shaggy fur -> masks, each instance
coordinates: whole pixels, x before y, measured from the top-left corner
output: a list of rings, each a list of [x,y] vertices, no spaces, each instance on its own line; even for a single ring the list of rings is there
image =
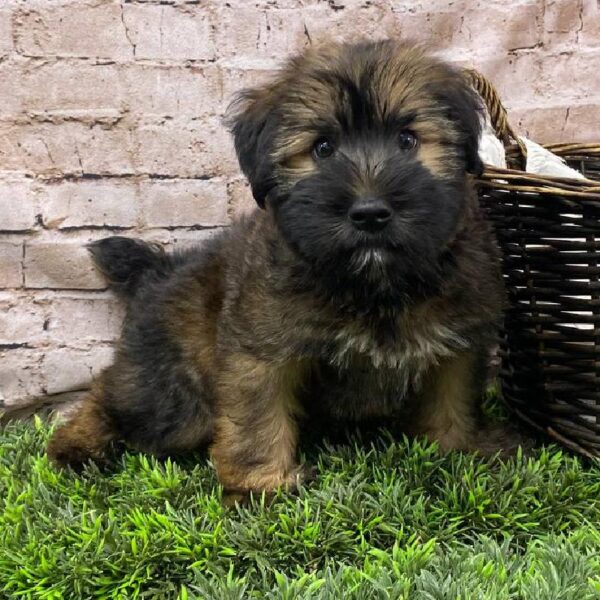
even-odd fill
[[[90,247],[97,264],[129,305],[114,364],[107,369],[78,414],[55,432],[48,453],[60,465],[104,456],[111,440],[120,440],[143,451],[164,454],[209,445],[220,481],[231,491],[264,490],[294,485],[304,472],[296,461],[299,421],[309,417],[359,420],[382,417],[400,424],[408,433],[428,435],[446,449],[476,449],[481,436],[478,406],[483,387],[484,365],[499,322],[503,293],[497,253],[489,229],[480,212],[469,174],[482,170],[477,153],[480,107],[476,96],[457,71],[413,46],[388,41],[316,47],[292,59],[271,84],[241,93],[228,113],[239,161],[261,208],[200,248],[172,256],[140,241],[116,237],[103,240]]]

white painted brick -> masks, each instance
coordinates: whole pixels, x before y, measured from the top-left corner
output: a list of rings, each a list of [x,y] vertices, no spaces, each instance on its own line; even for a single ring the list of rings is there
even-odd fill
[[[90,126],[82,123],[68,122],[58,124],[21,122],[14,124],[0,122],[0,170],[27,172],[47,176],[88,173],[99,174],[126,174],[132,172],[131,139],[131,131],[125,128],[114,127]]]
[[[221,176],[236,173],[239,169],[229,134],[217,118],[193,122],[167,121],[156,124],[143,125],[136,132],[136,168],[138,172],[183,177]]]
[[[581,27],[579,34],[578,40],[582,47],[596,47],[600,46],[600,6],[596,0],[582,0]]]
[[[12,12],[9,10],[0,10],[0,57],[8,55],[9,53],[13,51],[12,24],[11,20],[12,18]]]
[[[129,4],[124,6],[123,18],[128,30],[130,40],[135,46],[135,55],[137,59],[175,60],[177,61],[214,59],[215,54],[213,36],[211,26],[210,10],[203,6],[182,6]]]
[[[17,288],[21,287],[23,279],[22,261],[23,253],[23,243],[0,241],[0,288]]]
[[[544,4],[544,17],[543,21],[544,29],[544,43],[556,46],[559,44],[572,46],[576,44],[582,23],[581,18],[582,4],[582,0],[547,0]]]
[[[126,98],[123,97],[122,86],[123,75],[120,66],[113,64],[98,64],[76,60],[59,60],[49,61],[38,59],[16,59],[0,64],[0,92],[10,103],[1,107],[4,112],[48,113],[53,114],[60,110],[65,114],[81,115],[81,111],[90,111],[90,114],[101,114],[109,110],[120,112],[126,105]]]
[[[119,338],[125,309],[124,304],[115,297],[97,298],[88,298],[84,296],[70,297],[53,298],[47,302],[46,313],[48,338],[56,343],[87,343],[91,341],[109,342]]]
[[[45,243],[32,243],[26,244],[24,266],[25,286],[29,288],[98,289],[106,288],[106,284],[103,278],[95,268],[88,252],[84,245],[80,243],[58,242],[47,242]]]
[[[140,193],[146,225],[150,227],[181,226],[219,226],[227,223],[227,191],[225,183],[219,180],[172,180],[143,182],[140,186]]]
[[[528,4],[521,6],[516,10],[507,10],[507,7],[492,7],[483,3],[478,6],[469,5],[469,10],[461,10],[450,4],[445,11],[420,11],[412,13],[400,13],[396,15],[399,32],[403,37],[412,37],[416,35],[432,49],[448,51],[448,58],[458,58],[462,56],[489,57],[501,53],[506,56],[509,51],[525,48],[532,48],[541,42],[541,27],[542,9],[538,4]]]
[[[138,217],[137,188],[135,182],[115,182],[111,180],[85,180],[55,184],[48,184],[41,191],[42,212],[44,223],[47,227],[60,229],[77,227],[94,226],[119,227],[123,228],[134,227],[137,223]]]
[[[45,337],[45,317],[43,307],[35,304],[32,299],[7,300],[0,300],[0,345],[23,344],[38,342]]]
[[[567,104],[573,103],[577,104],[590,103],[600,97],[600,48],[584,52],[580,50],[548,56],[542,64],[541,72],[543,77],[535,83],[541,97],[535,105],[540,105],[544,98],[552,99],[554,103],[563,102]]]
[[[23,231],[31,229],[35,227],[36,203],[35,194],[31,179],[21,178],[0,180],[0,231]]]
[[[71,348],[58,348],[45,355],[41,364],[41,371],[47,393],[52,394],[60,393],[89,387],[92,380],[100,374],[102,370],[110,364],[114,354],[114,350],[111,346],[96,345],[84,350]]]
[[[511,110],[511,119],[514,126],[528,137],[542,143],[567,142],[595,142],[599,139],[595,129],[600,121],[600,104],[576,106],[569,106],[561,105],[538,108],[521,108]]]
[[[98,2],[93,5],[72,4],[45,8],[42,4],[36,9],[23,9],[17,12],[15,19],[16,43],[18,51],[27,56],[87,57],[120,60],[125,60],[133,57],[133,48],[127,37],[127,33],[121,17],[121,6],[117,3]]]
[[[316,9],[309,8],[303,11],[283,9],[272,11],[256,8],[251,2],[242,6],[222,7],[219,13],[216,35],[216,45],[219,56],[230,62],[233,57],[254,58],[268,58],[282,61],[291,53],[310,43],[304,32],[304,23],[308,20],[312,23],[330,24],[322,17],[328,12],[325,6]]]
[[[162,66],[134,64],[121,69],[125,87],[124,98],[132,114],[147,116],[154,115],[192,118],[222,112],[224,103],[223,94],[223,70],[213,65],[201,66]]]
[[[22,348],[0,350],[0,409],[12,408],[30,403],[35,398],[45,393],[45,384],[40,364],[43,356],[39,350],[33,350]]]

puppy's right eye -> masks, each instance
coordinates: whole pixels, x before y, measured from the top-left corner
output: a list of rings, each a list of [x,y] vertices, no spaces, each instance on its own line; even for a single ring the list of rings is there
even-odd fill
[[[334,151],[334,148],[331,142],[326,138],[319,138],[315,143],[313,147],[313,153],[316,158],[321,159],[327,158],[333,155]]]
[[[414,133],[408,130],[402,130],[399,135],[399,145],[402,150],[407,151],[411,150],[415,148],[417,144],[417,139]]]

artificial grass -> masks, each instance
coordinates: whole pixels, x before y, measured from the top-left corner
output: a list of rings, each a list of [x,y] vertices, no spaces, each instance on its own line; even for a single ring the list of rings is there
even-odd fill
[[[39,420],[6,424],[0,431],[0,598],[86,599],[90,598],[231,599],[260,598],[462,600],[482,599],[583,600],[600,598],[600,463],[587,464],[552,447],[535,450],[530,457],[518,456],[505,462],[456,453],[441,457],[434,446],[418,441],[396,440],[384,432],[374,439],[308,447],[308,457],[317,467],[317,479],[294,496],[280,492],[274,499],[256,498],[247,506],[228,509],[221,505],[221,491],[205,455],[163,461],[127,452],[108,473],[90,464],[81,474],[54,471],[43,452],[50,428]]]

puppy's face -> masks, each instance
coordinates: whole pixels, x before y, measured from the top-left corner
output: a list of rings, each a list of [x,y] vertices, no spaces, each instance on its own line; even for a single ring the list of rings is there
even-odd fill
[[[243,92],[231,110],[230,117],[239,161],[251,184],[256,201],[272,210],[285,239],[301,256],[326,272],[344,273],[357,279],[409,280],[411,274],[423,281],[438,269],[440,255],[455,232],[465,201],[466,171],[477,172],[482,168],[476,152],[479,129],[477,98],[458,72],[414,47],[387,41],[354,45],[333,45],[311,50],[291,60],[275,81],[266,87]]]

